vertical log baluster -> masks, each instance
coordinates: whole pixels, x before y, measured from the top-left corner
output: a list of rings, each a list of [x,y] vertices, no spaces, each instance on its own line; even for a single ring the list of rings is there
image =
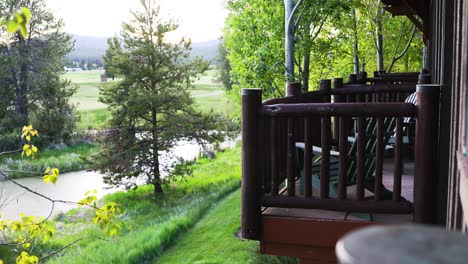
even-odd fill
[[[290,196],[294,196],[295,194],[295,179],[296,165],[295,152],[296,154],[295,145],[295,139],[294,135],[295,135],[294,131],[295,125],[294,119],[290,117],[287,122],[287,136],[288,134],[287,143],[287,195]]]
[[[395,146],[394,155],[394,172],[393,195],[393,201],[399,201],[401,196],[402,171],[402,147],[403,141],[402,143],[403,129],[403,118],[401,117],[397,117],[396,120]]]
[[[376,152],[376,156],[375,177],[375,187],[374,185],[375,199],[376,201],[381,200],[381,188],[383,181],[383,166],[384,146],[383,142],[384,132],[384,117],[377,118]]]
[[[287,119],[283,118],[279,118],[280,128],[280,132],[279,136],[280,146],[280,150],[279,154],[280,158],[280,164],[279,162],[280,168],[280,181],[283,181],[286,177],[287,171],[286,173],[287,153],[287,139],[288,141],[287,132]]]
[[[270,152],[271,166],[271,194],[274,196],[278,195],[279,189],[279,161],[278,156],[279,150],[278,148],[280,143],[277,136],[279,127],[278,125],[277,118],[273,117],[271,118],[270,129],[270,144],[271,148]]]
[[[322,150],[321,157],[321,162],[320,185],[320,198],[329,198],[329,192],[330,170],[330,161],[331,139],[331,127],[330,116],[323,116],[321,120],[321,128],[322,126],[321,139]]]
[[[366,161],[365,152],[365,144],[366,138],[365,134],[366,130],[366,121],[365,117],[358,117],[358,121],[357,154],[357,162],[356,173],[357,171],[356,180],[356,195],[358,200],[364,200],[364,188],[365,166],[365,159]]]
[[[338,199],[346,199],[346,188],[347,184],[348,166],[348,138],[347,140],[348,134],[348,130],[347,126],[348,122],[345,117],[340,117],[339,120],[340,131],[339,136],[339,169],[338,192]]]
[[[265,150],[260,153],[261,157],[261,161],[262,163],[258,166],[261,166],[262,172],[261,176],[262,180],[263,194],[270,193],[271,189],[271,168],[270,163],[271,161],[269,153],[271,152],[270,139],[270,133],[266,133],[266,129],[269,125],[271,118],[269,117],[264,117],[260,123],[262,134],[260,141],[260,149]]]
[[[334,142],[338,142],[339,134],[339,119],[338,117],[334,117],[333,124],[333,138]],[[333,89],[339,89],[343,88],[343,79],[341,78],[334,78],[333,81]],[[346,101],[346,99],[344,95],[335,95],[334,98],[334,102],[337,103],[342,103]]]
[[[313,148],[312,143],[311,133],[312,127],[312,123],[310,118],[305,118],[304,122],[305,124],[305,140],[304,161],[304,175],[305,193],[305,197],[310,197],[312,194],[312,156],[313,158],[312,149]]]

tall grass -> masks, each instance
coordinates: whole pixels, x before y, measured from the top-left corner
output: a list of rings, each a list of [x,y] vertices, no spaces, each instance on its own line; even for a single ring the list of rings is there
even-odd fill
[[[227,197],[217,205],[207,214],[186,234],[178,239],[176,243],[164,253],[161,257],[154,260],[154,263],[166,264],[179,263],[177,264],[190,263],[237,263],[241,264],[246,263],[270,264],[281,263],[297,263],[297,260],[292,258],[281,258],[265,255],[258,254],[259,243],[255,241],[250,241],[241,239],[235,236],[240,227],[241,212],[241,191],[238,190]]]
[[[98,110],[80,111],[80,120],[77,125],[77,130],[80,131],[95,129],[101,129],[109,127],[109,123],[108,122],[111,116],[110,112],[106,109],[100,109]]]
[[[12,171],[14,172],[8,172],[9,176],[13,178],[17,178],[33,176],[35,174],[29,174],[21,172],[16,172],[14,171],[36,172],[38,176],[42,176],[42,174],[47,167],[58,167],[61,173],[66,172],[82,170],[87,168],[85,163],[81,158],[81,156],[87,156],[96,151],[97,151],[97,146],[93,144],[86,144],[82,143],[64,147],[59,149],[52,149],[40,150],[38,154],[33,158],[22,157],[19,153],[0,156],[0,170]]]
[[[123,227],[119,237],[108,242],[94,239],[81,243],[51,259],[48,263],[147,263],[159,256],[183,233],[193,226],[210,207],[223,197],[240,186],[240,148],[220,153],[214,160],[200,159],[194,167],[194,175],[188,178],[180,178],[164,188],[165,194],[155,197],[153,195],[153,188],[149,186],[143,186],[131,191],[114,193],[105,197],[104,201],[114,201],[122,205],[125,211],[121,221]],[[82,210],[74,210],[58,220],[56,225],[60,231],[54,242],[47,247],[39,249],[43,255],[55,250],[80,237],[99,237],[103,236],[100,230],[93,226],[90,214]]]

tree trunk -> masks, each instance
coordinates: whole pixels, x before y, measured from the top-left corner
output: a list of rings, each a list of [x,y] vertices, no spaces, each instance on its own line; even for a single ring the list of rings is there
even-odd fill
[[[24,47],[24,41],[21,40],[20,43],[19,51],[21,58],[21,63],[19,75],[19,83],[16,90],[15,110],[16,116],[17,114],[17,119],[21,126],[28,125],[29,110],[28,107],[28,66],[24,60],[28,57],[27,51]]]
[[[428,50],[427,45],[424,45],[422,53],[423,53],[423,69],[424,69],[428,70],[429,68],[429,61]]]
[[[152,140],[153,144],[152,144],[153,166],[153,176],[152,183],[154,187],[154,193],[155,195],[163,193],[163,191],[160,177],[159,164],[158,144],[157,141],[157,114],[156,109],[152,108]]]
[[[310,52],[310,47],[306,47],[305,51],[303,67],[302,78],[302,86],[303,92],[308,92],[309,88],[310,70],[310,56],[311,50]]]
[[[285,62],[286,70],[285,74],[286,82],[294,82],[294,41],[295,43],[294,36],[294,24],[292,19],[295,2],[294,0],[284,0],[285,10]]]
[[[383,40],[383,28],[381,16],[381,12],[383,12],[383,8],[382,10],[379,10],[378,18],[376,22],[377,26],[376,29],[376,33],[377,59],[377,67],[379,71],[383,71],[385,70],[384,65],[384,59]]]
[[[354,63],[353,61],[354,68],[354,72],[355,74],[359,74],[359,67],[360,69],[359,62],[359,45],[358,34],[357,23],[356,12],[354,8],[352,13],[353,17],[353,53]]]

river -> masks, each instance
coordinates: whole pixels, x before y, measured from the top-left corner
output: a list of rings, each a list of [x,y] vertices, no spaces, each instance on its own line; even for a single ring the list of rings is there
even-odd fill
[[[86,191],[96,189],[98,198],[119,189],[108,189],[104,183],[102,178],[102,174],[91,171],[78,171],[76,172],[64,173],[60,175],[56,184],[44,183],[42,179],[34,178],[23,178],[15,180],[19,183],[33,190],[50,198],[76,202],[85,196]],[[9,181],[0,182],[0,212],[3,219],[7,219],[14,220],[20,218],[21,212],[27,215],[42,216],[48,216],[52,207],[52,203],[50,201],[25,190]],[[193,142],[182,141],[172,151],[175,156],[188,160],[196,158],[200,154],[201,147]],[[53,214],[69,210],[75,206],[55,202]],[[227,141],[221,144],[223,148],[233,147],[236,141]]]

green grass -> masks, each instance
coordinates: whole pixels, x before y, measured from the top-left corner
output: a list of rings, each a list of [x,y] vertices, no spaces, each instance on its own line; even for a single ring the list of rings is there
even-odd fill
[[[104,71],[102,70],[93,70],[91,71],[70,72],[65,73],[63,77],[66,79],[68,79],[73,83],[79,83],[77,84],[84,83],[100,83],[100,75],[104,73]]]
[[[79,131],[80,131],[92,129],[98,129],[107,128],[108,126],[108,121],[110,118],[110,112],[106,109],[99,109],[97,110],[79,111],[80,116],[80,120],[77,125],[78,132]]]
[[[64,74],[63,78],[71,80],[72,85],[78,85],[79,87],[76,93],[72,96],[71,101],[73,104],[77,105],[77,110],[81,113],[100,113],[108,107],[105,104],[98,102],[99,92],[99,87],[114,82],[109,79],[107,83],[100,83],[100,75],[105,72],[98,70],[93,71],[69,72]],[[210,111],[212,108],[215,112],[226,113],[235,107],[234,105],[228,101],[223,89],[220,85],[213,83],[215,71],[210,69],[205,75],[199,77],[194,83],[194,87],[190,90],[201,111]],[[91,121],[87,119],[78,124],[79,129],[97,128],[101,128],[103,124],[95,124]],[[220,92],[214,95],[213,92]]]
[[[241,191],[238,190],[228,196],[207,213],[192,229],[178,239],[176,243],[163,254],[160,258],[156,259],[154,263],[166,264],[179,263],[177,264],[188,263],[237,263],[241,264],[246,263],[297,263],[296,259],[288,258],[281,258],[258,254],[259,243],[255,241],[243,240],[234,235],[239,231],[241,215],[240,209],[241,197]]]
[[[16,154],[3,155],[0,159],[0,170],[6,170],[36,172],[40,173],[39,176],[42,176],[42,172],[48,167],[59,167],[61,173],[86,169],[86,165],[80,157],[89,155],[97,150],[97,146],[93,144],[74,144],[76,145],[69,146],[59,149],[50,149],[40,150],[38,154],[33,158],[22,158],[20,154],[16,153]],[[31,176],[32,175],[18,172],[9,172],[9,176],[13,178],[18,178]]]
[[[91,239],[69,249],[50,260],[49,263],[149,263],[162,254],[171,244],[196,223],[212,205],[240,186],[240,147],[220,154],[214,160],[200,159],[194,167],[194,176],[173,183],[166,187],[163,195],[153,198],[151,186],[143,186],[134,191],[114,193],[105,197],[104,201],[114,201],[122,205],[125,211],[121,221],[124,226],[119,237],[108,242],[95,239]],[[73,210],[56,223],[56,229],[61,230],[52,244],[45,248],[38,249],[43,255],[81,237],[103,237],[102,232],[91,223],[91,216],[81,210]]]

